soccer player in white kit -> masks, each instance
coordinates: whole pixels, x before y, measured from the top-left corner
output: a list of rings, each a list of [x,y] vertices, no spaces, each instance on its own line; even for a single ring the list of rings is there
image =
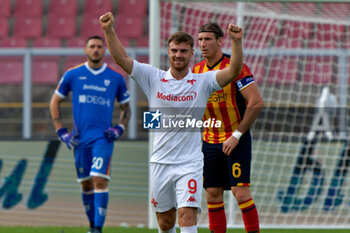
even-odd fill
[[[185,32],[178,32],[171,35],[168,40],[168,54],[171,68],[166,72],[149,65],[139,63],[128,56],[114,30],[114,16],[109,12],[100,17],[100,24],[103,29],[108,48],[116,63],[137,82],[147,96],[150,108],[162,108],[162,114],[173,113],[176,109],[178,114],[197,115],[203,117],[207,101],[212,92],[217,91],[231,82],[241,71],[243,55],[241,38],[243,33],[242,29],[230,23],[227,34],[232,38],[232,54],[229,66],[222,70],[193,75],[189,67],[189,62],[193,55],[193,38]],[[150,160],[151,202],[155,210],[160,233],[175,233],[176,209],[178,213],[178,223],[180,227],[181,233],[197,233],[197,212],[201,206],[201,199],[203,168],[203,155],[201,151],[201,136],[200,129],[185,131],[181,126],[164,131],[156,131],[154,135],[153,151]]]

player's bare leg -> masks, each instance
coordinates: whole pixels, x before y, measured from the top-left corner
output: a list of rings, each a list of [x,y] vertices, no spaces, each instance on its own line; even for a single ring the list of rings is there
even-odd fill
[[[156,215],[159,228],[160,232],[168,233],[172,233],[175,232],[175,228],[174,228],[176,220],[176,209],[174,208],[170,210],[165,212],[156,212]]]
[[[241,210],[244,223],[246,230],[249,233],[258,233],[260,232],[259,225],[258,213],[250,191],[250,187],[231,187],[232,193],[234,195]]]
[[[181,233],[197,233],[197,208],[189,207],[183,207],[178,209],[178,223],[180,227],[181,231]]]

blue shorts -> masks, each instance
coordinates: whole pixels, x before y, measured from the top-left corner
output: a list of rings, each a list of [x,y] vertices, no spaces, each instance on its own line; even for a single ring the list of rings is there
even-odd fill
[[[114,143],[105,143],[101,144],[97,141],[87,148],[79,148],[79,147],[74,150],[75,161],[75,165],[78,179],[78,183],[79,182],[85,181],[90,179],[94,176],[102,177],[110,180],[110,167],[112,155],[113,153]]]
[[[230,189],[235,186],[250,186],[251,156],[252,158],[251,147],[251,137],[249,131],[241,137],[239,142],[236,148],[231,152],[230,156],[228,156],[222,152],[222,148],[223,144],[214,144],[203,142],[202,150],[204,155],[204,168],[203,173],[204,179],[203,186],[204,188],[211,187],[223,187],[225,191]]]

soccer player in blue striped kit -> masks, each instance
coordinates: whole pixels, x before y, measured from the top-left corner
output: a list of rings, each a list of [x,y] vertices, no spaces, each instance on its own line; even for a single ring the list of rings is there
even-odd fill
[[[52,97],[50,104],[50,111],[53,123],[59,138],[70,149],[74,148],[75,163],[78,180],[81,184],[82,190],[82,199],[85,209],[85,211],[90,223],[90,229],[87,233],[101,233],[103,225],[105,220],[108,202],[108,182],[110,179],[110,166],[114,145],[114,141],[119,139],[123,132],[130,118],[129,95],[124,78],[121,75],[110,68],[103,61],[105,50],[104,42],[102,38],[97,36],[93,36],[88,39],[84,50],[87,57],[87,61],[67,71],[61,79],[55,92]],[[72,101],[74,124],[72,132],[69,132],[63,125],[60,113],[60,105],[67,96],[72,91]],[[112,119],[114,108],[114,103],[117,98],[121,110],[120,115],[119,124],[112,126]]]

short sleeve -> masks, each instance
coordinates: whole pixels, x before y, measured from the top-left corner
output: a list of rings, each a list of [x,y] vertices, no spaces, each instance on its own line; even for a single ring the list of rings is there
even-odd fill
[[[146,95],[147,96],[149,95],[153,81],[156,79],[157,75],[158,69],[148,64],[146,64],[140,63],[135,60],[134,60],[132,72],[130,76],[132,78],[135,80]]]
[[[120,77],[120,81],[118,86],[117,95],[117,99],[119,104],[124,104],[130,101],[130,96],[128,91],[127,88],[125,81],[123,77]]]
[[[56,94],[61,98],[66,98],[69,93],[72,89],[71,87],[71,83],[72,77],[71,77],[69,72],[66,72],[61,78],[55,91],[55,95]]]

